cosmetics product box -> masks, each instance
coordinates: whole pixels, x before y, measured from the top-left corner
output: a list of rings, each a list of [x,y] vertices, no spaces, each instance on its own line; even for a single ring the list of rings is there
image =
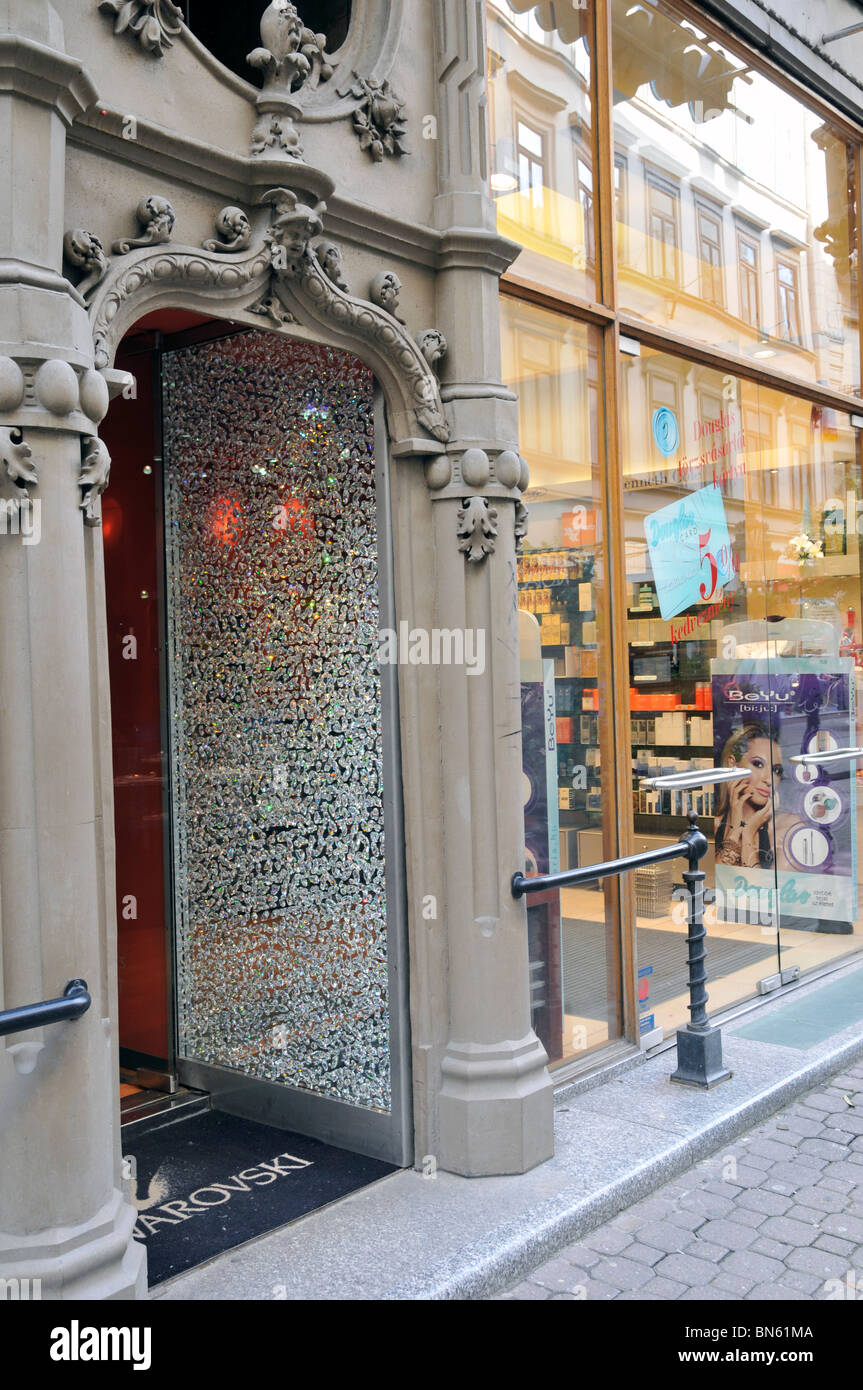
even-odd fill
[[[556,738],[558,744],[571,744],[574,740],[573,724],[574,724],[573,718],[569,716],[558,716],[556,719]]]

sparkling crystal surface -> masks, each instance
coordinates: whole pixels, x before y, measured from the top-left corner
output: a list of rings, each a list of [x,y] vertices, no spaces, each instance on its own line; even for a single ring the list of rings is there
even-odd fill
[[[384,1111],[390,1106],[383,792],[372,373],[350,355],[251,331],[170,352],[163,359],[166,502],[166,576],[180,1055]]]

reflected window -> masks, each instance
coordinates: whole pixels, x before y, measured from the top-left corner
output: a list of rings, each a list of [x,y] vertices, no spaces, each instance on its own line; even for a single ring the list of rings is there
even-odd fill
[[[590,164],[583,157],[576,157],[577,173],[578,195],[583,212],[585,236],[585,255],[588,263],[593,264],[595,260],[594,212],[593,178]]]
[[[533,208],[538,209],[543,207],[543,187],[545,180],[544,144],[541,132],[533,129],[524,122],[517,121],[517,150],[519,191],[529,197]]]
[[[709,303],[719,306],[723,305],[722,268],[722,229],[721,212],[708,204],[700,202],[696,204],[697,233],[700,274],[700,290],[702,298]]]
[[[587,8],[545,5],[538,8],[524,0],[486,0],[490,191],[495,201],[498,231],[523,248],[513,268],[513,278],[594,301],[596,297],[596,255],[591,53],[587,41],[592,19]]]
[[[796,343],[800,342],[800,325],[798,299],[798,269],[795,263],[777,257],[777,276],[778,312],[777,335],[784,340]]]
[[[650,244],[650,268],[654,278],[674,283],[679,282],[679,191],[659,176],[648,171],[647,176],[648,217]]]
[[[758,286],[760,270],[758,242],[751,236],[738,229],[737,238],[739,310],[739,316],[748,324],[758,328],[760,323]]]
[[[611,0],[614,140],[629,153],[630,190],[627,208],[617,206],[618,226],[626,228],[627,256],[619,257],[617,301],[622,311],[674,331],[679,337],[753,359],[770,358],[772,368],[850,394],[859,386],[859,338],[856,147],[842,131],[823,119],[796,93],[754,66],[750,52],[696,22],[669,0]],[[764,253],[767,232],[780,260]],[[736,267],[735,285],[726,279],[725,264]],[[735,229],[728,225],[723,209],[734,209]],[[668,295],[668,283],[678,284],[686,294]],[[723,246],[723,236],[730,232],[735,239]]]

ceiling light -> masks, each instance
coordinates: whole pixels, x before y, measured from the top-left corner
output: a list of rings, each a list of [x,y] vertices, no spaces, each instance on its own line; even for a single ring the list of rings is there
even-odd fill
[[[518,186],[518,180],[514,175],[503,173],[495,173],[491,175],[490,184],[493,191],[500,192],[510,192],[515,190]]]

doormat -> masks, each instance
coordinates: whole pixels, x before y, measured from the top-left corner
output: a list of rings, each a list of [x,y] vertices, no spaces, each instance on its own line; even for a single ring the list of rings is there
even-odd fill
[[[393,1165],[337,1148],[312,1138],[211,1110],[147,1133],[131,1136],[125,1156],[132,1166],[132,1197],[139,1211],[134,1236],[147,1247],[149,1285],[153,1286],[234,1247],[291,1222],[397,1170]]]
[[[849,1026],[863,1019],[863,974],[855,970],[847,977],[817,989],[801,1000],[789,1003],[734,1031],[735,1036],[801,1050],[808,1050]]]

